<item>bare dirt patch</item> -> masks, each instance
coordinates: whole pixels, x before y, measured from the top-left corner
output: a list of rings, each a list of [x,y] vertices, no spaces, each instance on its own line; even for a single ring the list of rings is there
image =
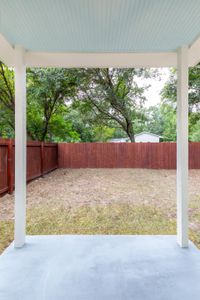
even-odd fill
[[[27,193],[27,204],[28,208],[34,207],[47,206],[54,208],[62,206],[67,208],[85,205],[94,205],[114,203],[131,203],[135,205],[150,205],[162,209],[170,218],[175,216],[176,212],[176,170],[159,170],[137,169],[59,169],[51,173],[28,184]],[[200,208],[200,170],[191,170],[189,175],[190,209],[190,214],[196,213]],[[0,199],[0,220],[8,220],[13,219],[14,195],[6,195]]]

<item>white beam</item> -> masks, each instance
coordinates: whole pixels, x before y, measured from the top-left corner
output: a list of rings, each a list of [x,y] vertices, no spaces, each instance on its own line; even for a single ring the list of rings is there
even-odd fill
[[[27,67],[64,67],[68,68],[79,67],[86,67],[90,68],[97,67],[118,67],[122,68],[139,67],[144,67],[148,68],[153,67],[176,67],[177,63],[177,52],[167,52],[133,53],[129,52],[119,53],[71,53],[40,52],[24,51],[24,61]],[[11,44],[6,39],[1,33],[0,35],[0,60],[1,60],[10,67],[15,67],[15,50]]]
[[[127,68],[136,67],[176,67],[177,63],[177,52],[149,53],[52,53],[32,52],[26,51],[26,65],[30,67],[52,67],[81,68],[91,68],[100,67],[98,68],[111,67]]]
[[[0,60],[8,66],[10,67],[14,65],[14,50],[12,46],[4,37],[1,33],[0,36]]]
[[[14,241],[15,247],[21,247],[25,244],[26,218],[26,66],[24,60],[24,50],[19,46],[15,48],[15,236]]]
[[[181,47],[178,51],[178,72],[177,95],[177,234],[178,244],[182,247],[188,247],[188,47]]]
[[[25,54],[26,67],[70,67],[68,68],[76,67],[119,67],[123,68],[130,67],[177,67],[177,52],[164,52],[128,53],[71,53],[39,52],[27,51]],[[0,60],[1,60],[10,67],[14,67],[15,59],[14,48],[2,34],[0,34]],[[189,66],[193,66],[200,62],[200,36],[190,45],[189,52]]]
[[[198,37],[191,45],[189,49],[189,66],[194,66],[200,62],[200,37]]]

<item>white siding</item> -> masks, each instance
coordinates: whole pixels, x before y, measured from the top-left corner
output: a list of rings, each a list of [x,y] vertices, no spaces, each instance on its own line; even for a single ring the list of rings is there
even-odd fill
[[[135,138],[135,142],[159,142],[159,136],[154,135],[146,133],[141,133],[143,134],[136,135]]]

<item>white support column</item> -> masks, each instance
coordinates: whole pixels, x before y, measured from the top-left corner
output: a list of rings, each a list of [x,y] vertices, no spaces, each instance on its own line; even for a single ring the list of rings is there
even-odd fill
[[[178,62],[177,66],[178,70],[177,96],[177,234],[178,244],[182,247],[188,247],[188,47],[183,46],[178,51]]]
[[[17,46],[15,49],[15,232],[14,243],[15,247],[21,247],[25,244],[26,221],[26,67],[24,59],[24,51],[21,47]]]

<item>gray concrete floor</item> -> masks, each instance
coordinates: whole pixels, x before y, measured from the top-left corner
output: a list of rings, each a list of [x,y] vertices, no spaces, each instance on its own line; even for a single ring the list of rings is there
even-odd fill
[[[21,249],[14,249],[12,243],[0,257],[0,300],[7,300],[120,300],[187,300],[200,300],[200,252],[191,242],[189,249],[182,249],[177,246],[175,236],[100,236],[65,235],[67,236],[28,236],[26,246]]]

